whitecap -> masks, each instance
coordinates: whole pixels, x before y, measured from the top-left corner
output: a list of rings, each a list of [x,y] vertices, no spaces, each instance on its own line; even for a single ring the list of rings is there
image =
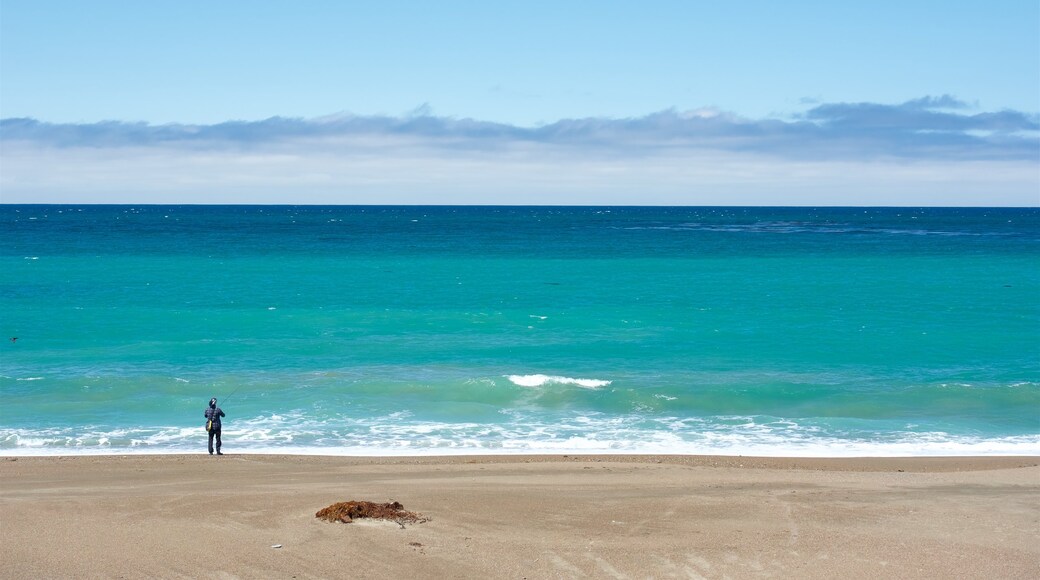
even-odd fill
[[[609,385],[612,381],[608,380],[579,378],[573,378],[561,376],[553,376],[541,374],[535,374],[531,375],[511,375],[505,376],[509,381],[519,386],[530,387],[540,387],[551,384],[564,384],[575,385],[583,388],[594,389]]]

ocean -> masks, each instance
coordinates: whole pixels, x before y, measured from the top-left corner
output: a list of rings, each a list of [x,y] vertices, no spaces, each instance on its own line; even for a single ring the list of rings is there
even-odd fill
[[[0,205],[0,455],[206,453],[203,411],[211,396],[224,408],[224,452],[359,455],[642,453],[807,456],[1040,455],[1040,209],[621,207],[127,206]]]

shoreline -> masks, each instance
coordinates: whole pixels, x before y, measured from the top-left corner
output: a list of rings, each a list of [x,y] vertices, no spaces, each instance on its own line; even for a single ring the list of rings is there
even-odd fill
[[[691,466],[760,469],[797,469],[839,471],[881,471],[900,470],[922,472],[972,471],[1040,467],[1040,455],[962,455],[825,457],[692,454],[615,453],[522,454],[518,453],[494,454],[396,455],[347,455],[312,453],[227,452],[221,457],[211,457],[205,452],[178,452],[81,453],[58,455],[0,455],[0,462],[30,461],[78,461],[207,457],[218,461],[232,458],[271,459],[279,461],[309,460],[353,464],[394,465],[447,465],[481,463],[524,463],[579,462],[654,463]]]
[[[931,578],[962,577],[1034,578],[1040,575],[1040,457],[799,458],[654,455],[497,455],[364,457],[202,453],[8,457],[0,459],[0,554],[4,577],[286,577],[600,578],[682,577]],[[314,513],[333,503],[352,500],[397,501],[431,521],[410,525],[365,520],[345,525],[317,520]]]
[[[1009,457],[1040,457],[1040,433],[1034,435],[1014,436],[973,443],[951,442],[935,446],[904,443],[872,445],[823,444],[811,446],[756,445],[732,448],[714,448],[699,446],[690,449],[682,448],[634,447],[630,449],[591,447],[541,447],[519,448],[439,447],[413,448],[406,446],[361,447],[353,446],[241,446],[232,441],[227,442],[225,449],[244,455],[276,455],[338,457],[434,457],[467,456],[552,456],[575,455],[624,456],[691,456],[801,458],[833,459],[846,458]],[[195,445],[113,447],[109,446],[18,446],[0,450],[0,457],[122,456],[187,455],[203,453],[205,449],[205,436],[196,436]]]

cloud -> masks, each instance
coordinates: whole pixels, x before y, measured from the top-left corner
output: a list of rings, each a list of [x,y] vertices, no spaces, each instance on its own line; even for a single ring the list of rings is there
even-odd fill
[[[948,94],[945,94],[937,97],[928,96],[908,101],[904,103],[901,107],[911,109],[953,109],[958,110],[969,109],[977,106],[958,99]]]
[[[427,103],[400,117],[341,114],[313,119],[275,117],[258,121],[232,121],[211,125],[155,125],[110,121],[88,124],[57,124],[28,119],[5,119],[0,122],[0,133],[4,142],[20,142],[59,147],[109,147],[174,145],[203,148],[276,146],[281,143],[311,139],[421,139],[430,147],[483,149],[513,144],[537,144],[594,148],[636,154],[657,150],[679,148],[731,151],[752,151],[784,158],[835,158],[860,159],[877,156],[941,158],[1036,158],[1040,120],[1037,116],[1014,111],[962,114],[948,110],[969,108],[967,104],[948,95],[912,100],[899,105],[868,103],[842,103],[818,104],[793,120],[747,119],[713,109],[687,111],[667,110],[636,118],[613,119],[603,118],[566,119],[538,127],[523,127],[477,120],[435,116]]]
[[[6,203],[41,201],[364,203],[555,203],[949,205],[1038,205],[1040,145],[1038,116],[1014,111],[974,112],[969,104],[944,94],[893,105],[870,103],[820,103],[792,119],[749,119],[715,109],[666,110],[639,117],[566,119],[534,128],[434,115],[427,103],[402,116],[333,115],[311,119],[276,117],[259,121],[232,121],[211,125],[127,123],[115,121],[79,124],[49,123],[32,119],[0,120],[0,152],[5,170],[0,175],[0,195]]]
[[[852,138],[866,134],[878,135],[902,142],[909,136],[925,136],[940,132],[952,137],[950,142],[958,145],[969,143],[981,149],[988,145],[1007,145],[1007,142],[995,142],[973,137],[973,132],[985,132],[1000,136],[1007,140],[1022,132],[1035,132],[1040,130],[1040,121],[1036,116],[1014,111],[1005,111],[968,115],[946,112],[939,109],[953,106],[966,107],[963,103],[945,96],[937,99],[928,98],[909,101],[901,105],[887,105],[868,103],[844,103],[819,105],[808,111],[803,117],[816,123],[831,134],[845,138]],[[1035,136],[1031,139],[1022,139],[1023,144],[1035,148],[1037,144]]]

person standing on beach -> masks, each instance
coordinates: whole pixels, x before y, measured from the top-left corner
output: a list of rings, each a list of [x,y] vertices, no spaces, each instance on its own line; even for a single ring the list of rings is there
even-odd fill
[[[208,441],[208,449],[211,456],[214,452],[214,438],[216,441],[216,455],[222,455],[221,448],[221,419],[225,414],[217,405],[217,398],[211,398],[209,402],[209,408],[205,410],[204,415],[207,419]]]

